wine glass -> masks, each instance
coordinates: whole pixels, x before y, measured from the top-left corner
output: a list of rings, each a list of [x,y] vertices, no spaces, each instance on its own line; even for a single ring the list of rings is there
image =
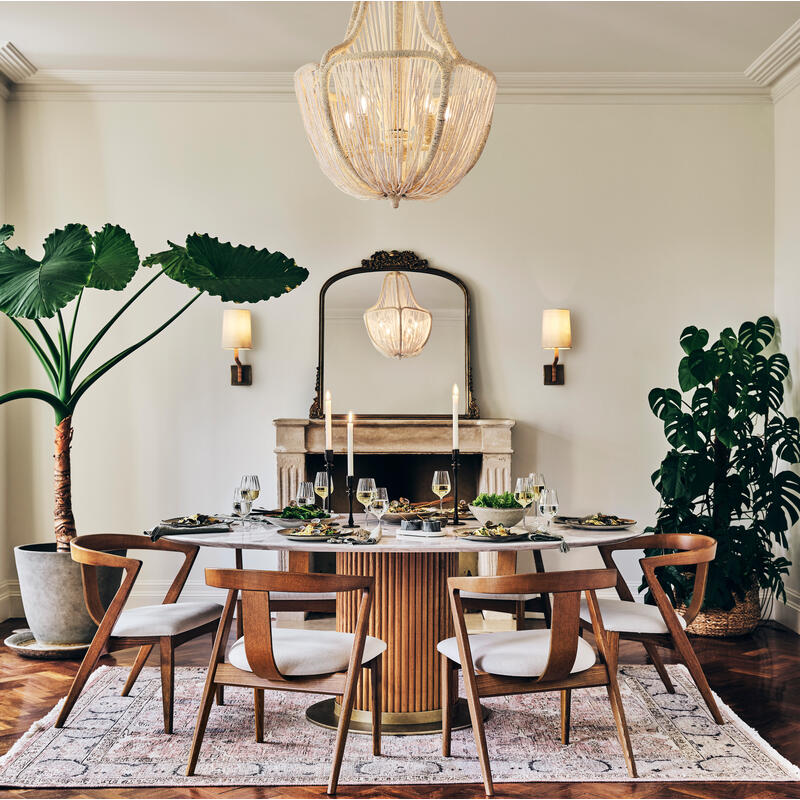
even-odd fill
[[[361,478],[358,482],[356,492],[356,499],[364,506],[365,516],[365,525],[369,515],[369,506],[376,492],[376,483],[374,478]]]
[[[381,521],[382,517],[389,507],[389,498],[387,489],[383,487],[375,488],[370,504],[370,509],[378,519],[378,529],[380,529]]]
[[[247,516],[250,512],[251,504],[241,487],[238,487],[234,490],[232,508],[234,516],[240,519]]]
[[[522,506],[524,510],[522,522],[524,528],[526,527],[525,518],[527,511],[527,507],[533,502],[533,493],[531,485],[530,478],[526,477],[521,477],[516,480],[514,496],[518,504]]]
[[[333,492],[333,481],[331,477],[329,485],[328,473],[325,471],[321,471],[316,473],[314,484],[314,490],[321,499],[323,503],[323,510],[329,512],[329,503],[330,505],[329,492]]]
[[[528,477],[529,477],[532,494],[534,516],[538,516],[538,505],[541,491],[546,485],[544,474],[539,472],[531,472]]]
[[[544,488],[540,491],[539,502],[539,513],[547,519],[546,529],[549,533],[550,523],[553,517],[557,513],[559,506],[557,493],[555,489],[549,488]]]
[[[443,497],[447,495],[450,491],[451,487],[449,472],[445,470],[436,470],[434,474],[432,482],[432,490],[435,495],[439,497],[440,501],[440,514],[443,514]]]
[[[251,506],[258,497],[260,493],[260,485],[258,475],[243,475],[240,485],[240,488],[243,494],[243,497],[249,501]]]
[[[301,482],[297,493],[296,500],[297,504],[301,506],[309,506],[314,505],[315,501],[314,482],[306,481]]]

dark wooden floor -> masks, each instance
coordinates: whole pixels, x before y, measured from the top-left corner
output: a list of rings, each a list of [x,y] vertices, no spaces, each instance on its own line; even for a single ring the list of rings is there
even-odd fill
[[[713,689],[743,719],[792,762],[800,764],[800,636],[771,623],[761,627],[751,636],[734,640],[692,639]],[[75,662],[25,660],[0,646],[0,755],[8,750],[13,742],[65,695],[77,666]],[[753,797],[778,798],[800,798],[800,783],[549,783],[497,784],[497,797],[587,798],[598,797],[684,798]],[[192,797],[325,798],[325,787],[294,787],[231,788],[83,790],[55,791],[31,790],[0,790],[0,797],[85,798],[93,797],[156,798]],[[451,785],[440,786],[426,785],[340,787],[339,796],[361,798],[483,798],[482,788],[475,784]],[[206,638],[177,650],[178,665],[205,665],[209,656],[210,642]],[[639,646],[625,643],[622,653],[623,663],[644,663]],[[136,651],[125,651],[103,659],[105,664],[130,664]],[[0,638],[4,638],[13,628],[23,626],[21,620],[0,623]]]

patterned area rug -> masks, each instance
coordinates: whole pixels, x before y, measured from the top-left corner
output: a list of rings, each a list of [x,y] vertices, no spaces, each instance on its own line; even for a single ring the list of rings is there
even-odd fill
[[[0,785],[8,787],[122,787],[145,786],[316,785],[327,783],[335,734],[305,722],[304,709],[319,697],[297,693],[266,693],[265,744],[255,743],[251,691],[227,687],[225,707],[213,707],[195,778],[183,775],[206,671],[200,668],[177,669],[174,735],[163,734],[159,674],[157,668],[145,668],[129,698],[119,696],[127,672],[125,668],[99,668],[82,695],[63,730],[52,728],[57,708],[33,726],[0,762]],[[622,694],[640,777],[644,781],[788,781],[800,779],[800,770],[783,758],[730,710],[721,704],[726,725],[715,725],[683,666],[669,666],[677,694],[667,695],[652,666],[621,667]],[[573,691],[572,744],[559,744],[559,693],[483,700],[492,712],[485,725],[495,781],[628,781],[605,689]],[[347,744],[340,784],[381,783],[469,783],[481,781],[471,730],[454,732],[451,758],[441,757],[438,736],[384,737],[383,757],[372,758],[369,737],[351,734]]]

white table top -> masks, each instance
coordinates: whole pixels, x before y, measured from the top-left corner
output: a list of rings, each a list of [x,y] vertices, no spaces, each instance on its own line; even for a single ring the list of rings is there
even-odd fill
[[[559,549],[559,541],[531,541],[526,539],[508,543],[480,542],[462,539],[456,535],[456,531],[463,532],[470,527],[478,527],[477,523],[472,522],[463,527],[446,527],[444,537],[401,536],[399,526],[383,524],[383,539],[375,545],[355,545],[348,543],[297,541],[288,538],[272,526],[255,522],[244,522],[242,527],[236,527],[230,532],[199,534],[182,534],[169,538],[205,547],[237,549],[314,552],[349,552],[355,550],[385,553],[420,552],[467,552],[549,550]],[[563,536],[570,548],[575,548],[620,542],[639,536],[643,531],[641,526],[619,531],[591,531],[553,525],[553,532]],[[363,515],[354,515],[356,523],[363,521]],[[341,532],[346,535],[349,531],[345,529]]]

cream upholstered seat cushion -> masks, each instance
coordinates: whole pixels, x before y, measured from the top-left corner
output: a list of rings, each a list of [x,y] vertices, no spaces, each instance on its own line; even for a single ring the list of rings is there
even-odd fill
[[[469,640],[473,663],[476,669],[487,673],[517,677],[535,677],[543,674],[548,659],[550,647],[550,630],[527,630],[469,635]],[[579,638],[575,661],[571,670],[572,674],[591,668],[596,662],[595,650],[587,642]],[[438,651],[456,663],[461,664],[456,638],[452,637],[440,642],[437,646]]]
[[[335,601],[337,593],[333,592],[308,593],[300,592],[287,592],[271,591],[269,594],[270,600],[287,600],[300,601],[311,600],[315,601],[320,600],[331,600]]]
[[[273,652],[276,665],[280,673],[287,676],[298,676],[317,675],[343,671],[347,669],[353,647],[354,634],[330,631],[278,628],[273,626],[271,631]],[[246,657],[244,636],[235,642],[228,653],[228,661],[240,670],[252,671]],[[387,647],[386,643],[379,639],[367,635],[361,663],[366,663],[385,651]]]
[[[170,636],[178,634],[218,619],[222,612],[222,606],[216,603],[206,602],[186,602],[144,606],[136,608],[123,610],[112,630],[112,636],[146,637],[153,636]]]
[[[668,634],[668,629],[657,606],[631,601],[626,601],[618,599],[598,599],[603,625],[606,630],[619,632]],[[592,623],[587,602],[583,599],[581,603],[580,615],[583,620]],[[675,614],[682,628],[686,628],[686,623],[682,616]]]

